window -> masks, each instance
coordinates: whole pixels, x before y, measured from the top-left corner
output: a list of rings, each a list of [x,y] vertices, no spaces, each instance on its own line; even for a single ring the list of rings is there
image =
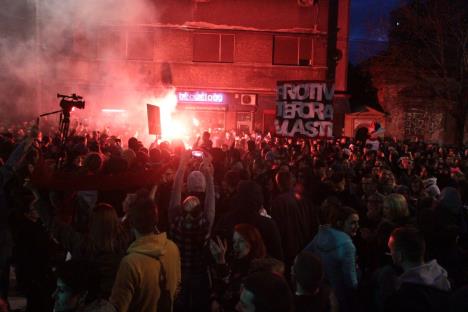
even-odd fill
[[[278,65],[291,65],[308,66],[312,65],[312,39],[309,37],[283,36],[274,36],[274,43],[273,64]]]
[[[235,36],[231,34],[203,33],[195,33],[193,37],[193,62],[215,62],[232,63],[234,60],[234,42]]]
[[[154,33],[152,32],[132,31],[128,33],[127,50],[127,58],[131,60],[153,60],[154,48]]]
[[[109,27],[110,28],[104,28],[99,32],[98,37],[98,57],[108,59],[122,58],[124,56],[125,38],[125,32],[117,29],[113,29]]]

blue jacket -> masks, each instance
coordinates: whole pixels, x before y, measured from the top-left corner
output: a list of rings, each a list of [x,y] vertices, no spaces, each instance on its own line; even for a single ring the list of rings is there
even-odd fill
[[[333,228],[329,226],[321,226],[318,232],[311,242],[306,246],[305,250],[314,253],[320,257],[324,268],[325,276],[334,290],[342,308],[346,310],[345,306],[349,307],[353,291],[358,286],[358,279],[356,267],[356,249],[349,235],[342,231]]]

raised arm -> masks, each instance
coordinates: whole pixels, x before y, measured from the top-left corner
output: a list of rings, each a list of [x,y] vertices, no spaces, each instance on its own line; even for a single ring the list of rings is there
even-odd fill
[[[214,175],[214,168],[211,161],[211,156],[204,159],[201,169],[205,176],[206,182],[205,200],[204,205],[204,213],[207,218],[209,223],[209,227],[208,236],[210,236],[214,221],[215,217],[215,198]]]
[[[181,203],[181,196],[184,176],[186,168],[190,153],[186,151],[184,151],[181,156],[181,160],[180,161],[179,166],[175,175],[174,181],[171,193],[171,197],[170,199],[168,212],[169,224],[173,224],[172,223],[174,219],[177,214],[177,208]]]

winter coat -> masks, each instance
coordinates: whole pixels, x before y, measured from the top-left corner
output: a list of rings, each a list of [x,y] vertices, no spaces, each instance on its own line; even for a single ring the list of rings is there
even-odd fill
[[[150,312],[157,311],[158,306],[158,302],[161,296],[160,282],[161,264],[162,263],[166,276],[166,290],[168,291],[173,302],[176,295],[176,291],[181,280],[180,256],[179,251],[175,243],[166,238],[166,233],[159,234],[149,234],[136,239],[128,249],[128,255],[122,259],[116,278],[109,301],[114,305],[119,312],[129,311]]]
[[[435,259],[420,266],[411,269],[404,272],[398,279],[400,286],[394,295],[389,298],[385,306],[385,312],[391,312],[395,311],[404,312],[429,312],[444,311],[447,307],[451,288],[450,283],[447,278],[447,272],[438,264]]]
[[[276,222],[281,236],[285,260],[287,266],[292,265],[295,257],[311,240],[318,230],[318,217],[312,205],[304,200],[297,199],[292,192],[285,192],[275,197],[274,201],[272,202],[271,215]]]
[[[437,178],[433,177],[432,177],[424,180],[423,179],[423,183],[425,190],[431,197],[436,198],[440,195],[440,190],[437,184]]]
[[[329,226],[321,226],[318,233],[305,249],[318,255],[321,259],[324,267],[325,275],[332,288],[335,292],[341,307],[346,308],[350,307],[353,290],[357,288],[358,284],[358,279],[356,267],[356,249],[349,235],[342,231],[333,228]]]

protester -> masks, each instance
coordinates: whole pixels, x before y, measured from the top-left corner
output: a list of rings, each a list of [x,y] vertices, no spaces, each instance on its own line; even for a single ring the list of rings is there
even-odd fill
[[[289,312],[294,311],[293,300],[291,292],[286,281],[282,278],[270,272],[259,272],[248,276],[243,282],[242,289],[239,302],[236,307],[238,312],[249,312],[253,311],[266,312]]]
[[[146,194],[142,192],[129,208],[128,217],[136,238],[128,249],[128,255],[123,258],[120,264],[110,298],[110,301],[118,311],[172,311],[177,289],[181,281],[180,260],[179,250],[175,244],[167,238],[166,233],[158,233],[154,226],[158,223],[157,208],[151,198]]]
[[[318,218],[317,213],[311,203],[297,197],[293,189],[292,173],[288,172],[278,172],[276,175],[276,183],[280,193],[273,199],[271,210],[271,216],[278,226],[281,238],[284,254],[285,264],[288,268],[292,265],[294,258],[310,241],[316,233],[318,229]]]
[[[208,156],[202,162],[201,169],[204,173],[197,171],[192,171],[187,177],[187,193],[192,195],[187,196],[180,205],[182,181],[189,152],[182,156],[181,163],[175,178],[169,210],[170,235],[180,250],[181,256],[182,282],[180,295],[176,307],[182,311],[194,311],[207,310],[209,293],[208,262],[205,258],[208,240],[214,222],[215,210],[214,169]],[[204,204],[200,203],[204,198]]]
[[[311,271],[301,271],[300,261],[290,268],[298,253],[311,239],[318,248],[329,237],[335,239],[332,250],[312,250],[323,262],[324,279],[340,300],[340,310],[383,311],[401,270],[389,258],[387,242],[393,229],[413,223],[425,236],[428,264],[434,259],[446,270],[453,289],[460,292],[453,299],[459,298],[468,283],[467,266],[468,234],[466,230],[466,181],[468,152],[441,145],[372,137],[368,146],[351,138],[326,139],[280,138],[270,134],[225,132],[214,130],[200,134],[199,144],[192,157],[178,142],[153,142],[149,148],[125,131],[115,132],[112,127],[101,131],[73,126],[64,146],[55,129],[42,125],[43,135],[25,136],[27,129],[20,124],[4,128],[7,133],[0,133],[0,240],[2,244],[0,251],[0,288],[7,301],[10,264],[14,265],[20,294],[27,296],[29,310],[52,310],[51,294],[55,283],[52,269],[65,260],[66,250],[74,261],[86,261],[93,270],[94,287],[89,288],[85,301],[106,299],[112,288],[111,301],[132,310],[152,310],[157,303],[171,302],[168,306],[181,310],[205,310],[210,294],[216,294],[220,276],[236,277],[224,284],[230,291],[220,293],[240,296],[240,278],[254,272],[271,272],[288,277],[316,272],[317,266],[307,266]],[[238,241],[231,247],[235,226],[243,223],[255,227],[265,246],[266,256],[242,261],[250,265],[238,266],[231,252],[242,248]],[[135,205],[140,206],[142,194],[134,192],[142,188],[155,195],[144,198],[158,205],[159,218],[150,217],[152,228],[146,235],[139,234],[122,263],[118,264],[135,235]],[[227,251],[226,262],[240,274],[214,275],[215,286],[209,285],[204,270],[213,267],[207,244],[210,238]],[[158,280],[148,281],[149,276],[161,277],[158,259],[139,253],[144,248],[143,253],[158,254],[166,271],[172,270],[171,283],[177,284],[179,271],[183,282],[180,295],[176,296],[173,284],[161,287]],[[136,285],[135,281],[121,277],[130,272],[129,266],[140,268],[138,261],[146,262],[142,285],[151,283],[152,288],[140,286],[132,293],[122,290],[125,285]],[[351,207],[354,211],[333,221],[328,212],[343,209],[342,205]],[[166,231],[181,251],[180,265],[172,242],[164,239],[158,231]],[[234,310],[237,298],[232,300],[218,299],[226,311]],[[161,255],[162,241],[166,241],[172,253]],[[332,282],[338,275],[347,280],[337,287]],[[143,298],[167,298],[171,300],[152,300],[151,305]],[[330,269],[333,262],[347,270]],[[331,226],[322,226],[316,235],[319,220]],[[120,266],[120,279],[111,285]],[[355,237],[359,217],[362,228]],[[30,192],[37,188],[36,201]],[[167,289],[169,295],[161,295],[161,289]],[[146,242],[154,239],[158,244]]]
[[[59,266],[56,273],[57,277],[57,287],[53,295],[55,301],[54,306],[54,312],[112,312],[116,311],[115,309],[107,300],[99,299],[90,300],[89,294],[93,287],[95,282],[92,268],[88,266],[86,262],[82,262],[78,260],[71,260],[64,263]]]
[[[338,304],[335,296],[328,285],[327,286],[324,280],[324,273],[321,261],[318,257],[311,253],[303,250],[295,259],[291,274],[295,292],[295,312],[321,312],[338,311]]]
[[[396,228],[391,235],[388,244],[391,254],[393,262],[402,268],[404,272],[398,279],[400,285],[395,294],[388,299],[385,306],[385,311],[410,311],[414,312],[421,311],[429,312],[434,311],[442,311],[448,306],[449,292],[451,288],[450,283],[447,278],[447,272],[434,260],[427,262],[424,261],[425,251],[425,241],[420,231],[413,227]]]
[[[324,266],[325,275],[336,295],[340,306],[340,311],[351,311],[353,307],[353,297],[358,284],[358,275],[356,265],[356,249],[352,241],[352,237],[355,236],[359,227],[359,217],[357,213],[353,208],[346,207],[337,207],[330,213],[328,223],[321,226],[318,233],[304,250],[317,254],[321,259]]]
[[[260,214],[263,201],[263,196],[262,191],[259,185],[252,181],[241,181],[238,186],[237,192],[233,199],[233,209],[222,218],[218,223],[216,227],[215,233],[220,236],[226,238],[232,237],[234,226],[241,223],[247,223],[257,228],[261,235],[266,247],[268,255],[280,260],[284,260],[280,236],[276,223],[270,218]]]
[[[242,279],[248,274],[252,261],[265,258],[266,254],[266,249],[262,238],[258,230],[250,224],[237,224],[234,228],[232,252],[227,256],[228,246],[227,242],[218,237],[210,242],[210,251],[215,261],[214,280],[211,309],[216,311],[218,304],[225,311],[230,311],[238,300],[240,287]]]

